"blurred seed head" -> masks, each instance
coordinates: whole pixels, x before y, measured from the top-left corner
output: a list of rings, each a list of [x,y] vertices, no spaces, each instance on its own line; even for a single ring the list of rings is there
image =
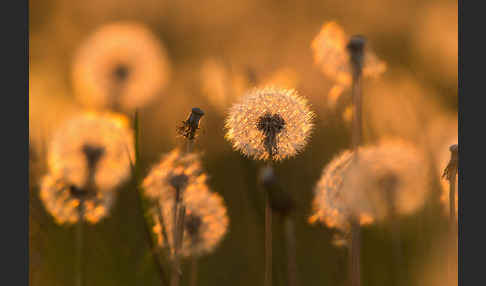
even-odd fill
[[[236,103],[232,106],[226,119],[225,126],[227,130],[226,137],[233,145],[234,149],[249,157],[259,160],[266,160],[271,159],[277,161],[295,156],[298,152],[302,151],[305,146],[312,131],[314,114],[309,108],[308,101],[299,96],[295,90],[280,89],[272,87],[268,87],[260,89],[255,89],[247,93]]]
[[[227,232],[229,221],[223,199],[216,193],[210,192],[205,182],[200,181],[190,185],[185,189],[182,202],[186,209],[184,231],[181,253],[184,256],[198,256],[212,252],[222,239]],[[162,246],[170,245],[173,250],[173,235],[167,235],[168,242],[164,240],[162,233],[162,225],[166,227],[166,233],[173,233],[173,209],[174,201],[173,197],[163,193],[158,200],[162,214],[153,213],[155,224],[153,230],[158,238],[158,244]],[[164,221],[163,225],[160,222],[160,216]]]
[[[326,166],[319,181],[314,190],[315,195],[313,203],[314,214],[309,219],[311,223],[318,220],[324,223],[329,227],[338,229],[345,232],[349,231],[349,220],[354,217],[359,219],[362,224],[366,224],[385,219],[391,215],[410,214],[422,206],[425,200],[428,180],[426,169],[427,165],[419,151],[404,141],[383,141],[377,145],[361,147],[359,151],[359,158],[355,158],[352,152],[348,151],[343,152]]]
[[[51,173],[83,189],[89,183],[93,183],[101,191],[106,191],[115,188],[130,176],[131,172],[130,163],[134,161],[134,151],[133,134],[128,124],[128,119],[123,116],[111,113],[86,112],[70,119],[63,124],[53,136],[48,149],[48,168]]]
[[[115,22],[101,27],[88,37],[77,52],[74,58],[72,76],[74,87],[79,100],[88,107],[99,108],[113,108],[127,111],[142,107],[158,96],[168,83],[169,77],[169,65],[166,51],[157,38],[142,24],[128,22]]]
[[[157,200],[162,197],[169,197],[173,199],[175,198],[176,189],[178,188],[185,191],[194,185],[198,185],[204,182],[207,177],[203,172],[199,154],[193,153],[183,153],[180,149],[175,149],[167,154],[163,155],[159,163],[153,166],[148,175],[144,180],[142,184],[146,195],[152,199]]]
[[[343,28],[335,22],[325,22],[319,33],[313,40],[311,46],[313,53],[315,64],[320,68],[324,75],[335,82],[338,87],[331,90],[332,92],[329,97],[328,107],[333,108],[337,98],[343,94],[344,89],[350,86],[352,81],[353,66],[362,71],[362,75],[366,77],[377,77],[384,73],[386,69],[386,63],[378,58],[372,51],[364,49],[364,38],[360,36],[349,37],[345,32]]]
[[[84,209],[84,215],[83,219],[88,222],[93,224],[98,222],[107,216],[115,198],[115,194],[113,191],[90,193],[89,194],[84,190],[61,177],[55,176],[50,174],[43,177],[41,184],[39,195],[42,202],[47,211],[52,215],[58,224],[71,224],[76,223],[79,219],[78,206],[83,199]]]

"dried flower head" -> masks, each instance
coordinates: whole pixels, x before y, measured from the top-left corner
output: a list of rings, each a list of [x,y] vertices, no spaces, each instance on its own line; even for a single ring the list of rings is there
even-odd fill
[[[176,189],[180,190],[184,189],[184,191],[194,185],[205,181],[207,176],[204,174],[202,169],[199,155],[195,153],[184,153],[178,149],[174,149],[170,153],[166,154],[161,158],[160,162],[153,167],[143,182],[143,186],[145,193],[148,197],[156,200],[162,197],[170,197],[174,198]]]
[[[201,119],[204,114],[203,110],[199,108],[195,107],[196,108],[192,108],[191,112],[188,117],[184,122],[183,120],[181,125],[177,127],[177,132],[180,136],[184,137],[189,140],[194,140],[195,136],[196,136],[196,132],[199,128],[199,124]]]
[[[63,178],[48,174],[42,179],[39,196],[46,209],[54,218],[58,224],[71,224],[76,223],[79,219],[79,215],[78,206],[83,199],[83,220],[94,224],[106,217],[114,201],[115,196],[115,192],[90,192],[70,183]]]
[[[131,172],[130,164],[134,159],[134,148],[132,131],[128,126],[128,120],[120,115],[109,113],[102,113],[86,112],[65,122],[55,133],[49,146],[48,155],[48,166],[51,173],[81,188],[86,188],[90,184],[102,192],[113,189],[130,176]]]
[[[325,223],[330,227],[334,227],[342,230],[349,230],[349,219],[358,218],[363,223],[370,223],[376,220],[382,220],[392,215],[409,214],[415,211],[423,205],[427,191],[427,166],[419,152],[413,147],[402,141],[384,141],[377,145],[363,147],[359,148],[359,157],[354,156],[348,150],[335,159],[324,169],[323,174],[315,189],[315,198],[313,204],[315,213],[311,218],[311,222],[319,220]]]
[[[290,90],[267,87],[262,89],[255,89],[247,93],[236,103],[231,108],[227,117],[225,126],[227,130],[226,137],[233,145],[235,149],[250,157],[261,160],[271,159],[276,161],[288,158],[294,156],[305,147],[313,126],[312,121],[314,114],[309,108],[307,101],[303,98],[299,96],[295,90]]]
[[[80,48],[74,59],[73,68],[73,83],[80,101],[90,107],[103,108],[112,108],[126,110],[132,110],[148,103],[167,85],[169,76],[169,65],[165,49],[154,35],[144,26],[140,24],[127,22],[116,22],[101,27],[90,36]]]
[[[331,107],[335,105],[338,99],[343,92],[345,87],[349,87],[352,81],[353,65],[359,65],[362,69],[362,75],[366,77],[376,77],[382,74],[386,69],[386,63],[378,59],[374,53],[368,50],[364,50],[364,38],[359,36],[350,37],[344,32],[343,28],[335,22],[326,22],[322,27],[319,33],[312,42],[311,47],[313,51],[314,59],[315,63],[319,66],[324,75],[335,81],[338,88],[333,88],[328,100]]]
[[[440,198],[441,201],[447,214],[449,213],[449,203],[450,181],[453,177],[455,180],[455,214],[456,220],[458,217],[458,195],[459,197],[458,188],[458,147],[457,143],[452,145],[448,148],[444,147],[440,154],[438,165],[442,177],[441,184],[442,190]],[[455,137],[450,140],[450,142],[457,142],[457,137]]]
[[[184,192],[182,202],[186,210],[184,222],[184,231],[181,252],[182,256],[201,255],[211,252],[219,243],[226,233],[228,228],[229,221],[222,197],[215,193],[210,192],[205,182],[200,182],[187,186]],[[167,243],[162,232],[162,227],[165,227],[165,231],[169,234],[173,233],[174,211],[173,213],[174,199],[169,193],[162,193],[158,202],[160,207],[154,210],[153,216],[155,223],[153,230],[157,236],[159,245],[166,246]],[[168,234],[167,239],[171,250],[173,250],[173,236]],[[156,213],[160,210],[161,213]],[[163,222],[161,225],[161,218]]]

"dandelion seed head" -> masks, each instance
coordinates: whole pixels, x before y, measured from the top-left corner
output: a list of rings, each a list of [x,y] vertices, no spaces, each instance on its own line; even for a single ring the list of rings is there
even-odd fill
[[[159,163],[154,166],[142,183],[145,193],[149,198],[156,199],[160,198],[161,196],[174,198],[176,188],[184,188],[184,191],[190,188],[194,185],[204,183],[207,177],[203,172],[199,154],[193,153],[185,153],[178,149],[175,149],[162,157]]]
[[[69,183],[63,178],[49,174],[42,178],[39,195],[42,202],[46,209],[54,218],[57,224],[71,224],[76,223],[79,219],[79,213],[78,208],[81,198],[80,192],[84,192],[75,186]],[[114,201],[115,196],[114,192],[98,192],[90,196],[83,196],[84,211],[84,215],[83,219],[88,222],[93,224],[98,222],[107,216]]]
[[[227,130],[226,137],[233,145],[234,149],[249,157],[259,160],[263,160],[272,159],[277,161],[294,156],[299,152],[303,150],[312,131],[314,114],[309,108],[307,100],[299,96],[295,90],[280,89],[272,87],[266,87],[261,89],[255,89],[247,93],[236,103],[231,107],[226,120],[225,126]]]
[[[229,221],[223,199],[216,193],[212,193],[204,182],[199,182],[189,186],[184,190],[183,199],[183,204],[186,208],[183,240],[181,250],[182,256],[190,256],[194,255],[198,256],[212,252],[227,232]],[[157,236],[159,245],[164,246],[167,244],[162,233],[162,227],[159,218],[162,217],[167,234],[173,234],[173,214],[174,198],[165,194],[160,195],[159,203],[162,214],[154,213],[153,217],[156,223],[153,230]],[[166,236],[169,244],[173,250],[173,235]]]
[[[313,203],[314,214],[308,219],[312,223],[318,221],[325,223],[329,227],[345,231],[349,231],[349,220],[358,217],[361,224],[369,224],[379,220],[384,220],[390,215],[392,211],[403,215],[412,213],[422,206],[425,200],[427,185],[427,179],[426,164],[418,151],[407,143],[400,141],[394,140],[392,141],[384,141],[377,145],[364,146],[359,149],[359,157],[355,157],[351,151],[346,151],[331,161],[324,169],[321,177],[314,190],[315,195]]]
[[[354,213],[367,213],[377,220],[383,220],[392,215],[408,215],[422,207],[426,198],[428,187],[427,162],[423,159],[424,157],[417,149],[407,142],[399,140],[385,140],[376,145],[366,146],[361,149],[357,160],[349,166],[348,174],[342,186],[342,191],[348,204],[352,206]]]
[[[73,83],[79,99],[83,104],[93,108],[119,108],[123,110],[132,110],[143,106],[155,98],[168,83],[169,75],[169,65],[165,49],[154,35],[144,26],[140,24],[127,22],[116,22],[101,27],[92,34],[83,44],[75,56],[73,64]]]
[[[51,173],[63,178],[76,186],[83,187],[87,184],[91,169],[96,165],[94,173],[94,184],[102,191],[113,189],[130,176],[131,172],[130,163],[134,161],[134,148],[132,131],[128,126],[128,120],[123,116],[111,113],[86,112],[68,120],[54,134],[48,149],[48,166]]]

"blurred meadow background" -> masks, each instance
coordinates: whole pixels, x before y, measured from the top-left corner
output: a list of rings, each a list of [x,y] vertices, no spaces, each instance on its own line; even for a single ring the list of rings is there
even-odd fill
[[[295,220],[298,281],[300,285],[348,285],[347,249],[335,243],[336,230],[319,223],[309,224],[315,187],[325,166],[342,151],[350,148],[351,140],[349,105],[350,89],[339,90],[335,80],[323,74],[315,59],[312,43],[325,23],[336,22],[348,35],[361,34],[367,38],[367,46],[387,67],[379,76],[363,79],[363,144],[371,144],[390,138],[406,140],[423,154],[427,184],[423,206],[411,215],[398,218],[403,256],[398,267],[393,261],[393,227],[386,223],[362,226],[362,285],[415,285],[458,285],[447,273],[449,224],[447,205],[441,199],[449,184],[440,178],[450,156],[449,146],[457,141],[457,56],[458,46],[457,1],[441,0],[296,1],[254,0],[209,0],[198,2],[183,0],[88,0],[84,1],[30,0],[30,67],[29,78],[30,189],[29,254],[30,285],[73,285],[75,280],[75,226],[58,225],[42,203],[39,193],[41,179],[47,172],[47,150],[52,137],[63,122],[86,109],[95,95],[91,80],[83,77],[83,69],[93,61],[104,61],[97,53],[110,43],[108,34],[86,48],[86,42],[103,26],[121,22],[145,26],[159,44],[152,46],[136,41],[126,43],[140,47],[146,61],[141,63],[140,82],[129,88],[137,104],[136,92],[154,94],[138,110],[140,138],[138,163],[144,178],[162,155],[185,143],[175,130],[195,106],[205,111],[194,149],[202,153],[202,165],[208,176],[208,186],[224,199],[229,220],[227,233],[216,248],[199,259],[198,285],[261,285],[264,273],[264,195],[258,181],[258,170],[264,163],[246,158],[236,151],[225,138],[224,122],[231,104],[241,95],[255,86],[271,85],[296,89],[301,96],[307,98],[315,115],[313,131],[305,148],[298,156],[275,164],[275,172],[282,184],[296,201]],[[161,285],[146,239],[134,184],[129,180],[117,189],[117,197],[107,217],[97,223],[84,228],[85,285]],[[286,264],[281,217],[274,213],[273,234],[273,285],[286,285]],[[128,118],[133,118],[134,110],[120,106]],[[152,53],[164,59],[158,64],[153,64]],[[183,260],[183,272],[188,272],[190,260]],[[189,285],[189,278],[184,275],[180,285]]]

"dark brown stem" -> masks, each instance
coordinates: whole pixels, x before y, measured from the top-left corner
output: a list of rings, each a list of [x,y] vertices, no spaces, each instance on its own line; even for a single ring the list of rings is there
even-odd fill
[[[361,286],[360,261],[361,236],[361,230],[359,222],[356,218],[351,221],[351,231],[350,254],[350,276],[351,286]]]
[[[267,193],[265,193],[265,275],[264,286],[272,286],[272,210],[271,210],[269,197]]]
[[[76,255],[77,259],[76,276],[76,286],[84,286],[83,280],[84,276],[83,253],[83,234],[84,212],[84,200],[81,199],[77,208],[78,214],[78,219],[76,227]]]
[[[298,286],[297,277],[296,251],[296,241],[295,234],[294,223],[291,217],[287,216],[284,222],[284,227],[286,247],[287,255],[287,266],[288,282],[288,286]]]
[[[197,255],[193,255],[192,257],[191,264],[191,271],[190,286],[196,286],[197,284],[198,265],[198,259]]]
[[[455,198],[455,189],[457,173],[454,173],[449,180],[449,197],[450,219],[449,223],[450,227],[450,242],[451,240],[450,246],[451,250],[449,253],[449,261],[448,265],[449,281],[455,281],[455,276],[457,272],[456,264],[457,260],[456,256],[457,252],[456,248],[457,246],[457,225],[456,221]]]
[[[180,256],[179,252],[180,248],[180,238],[182,241],[183,231],[184,230],[180,231],[181,226],[183,227],[183,223],[182,219],[185,212],[185,209],[181,203],[182,199],[181,196],[181,192],[179,188],[177,188],[176,191],[175,201],[174,205],[173,214],[173,249],[171,282],[170,286],[178,286],[182,273],[180,265]],[[179,233],[182,232],[182,235]]]

